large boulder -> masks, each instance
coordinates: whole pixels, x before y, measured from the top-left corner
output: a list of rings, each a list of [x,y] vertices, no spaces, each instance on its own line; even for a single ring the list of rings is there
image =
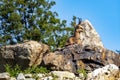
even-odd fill
[[[76,77],[74,73],[71,73],[67,71],[52,71],[51,73],[61,79],[58,80],[66,80],[63,78],[67,78],[68,80],[72,79],[71,80],[75,78]]]
[[[21,66],[23,67],[21,68],[25,68],[29,66],[35,66],[40,65],[43,57],[49,50],[49,46],[46,46],[48,45],[41,43],[36,42],[38,41],[26,41],[20,44],[11,45],[3,46],[0,48],[0,64],[3,64],[1,65],[0,66],[0,70],[1,72],[4,71],[4,65],[7,64],[13,65],[13,66],[17,64]]]
[[[6,72],[2,73],[0,73],[0,80],[10,80],[10,74]]]
[[[50,53],[46,55],[43,59],[45,65],[49,67],[51,67],[51,69],[56,70],[64,70],[72,72],[76,71],[75,65],[73,61],[71,61],[73,60],[68,58],[68,56],[66,59],[65,55],[61,54],[63,53],[58,53],[56,52],[54,53]],[[72,56],[71,57],[72,59]]]
[[[120,80],[120,72],[118,66],[117,66],[113,64],[108,64],[110,65],[107,65],[101,68],[99,68],[90,73],[88,73],[87,80]]]

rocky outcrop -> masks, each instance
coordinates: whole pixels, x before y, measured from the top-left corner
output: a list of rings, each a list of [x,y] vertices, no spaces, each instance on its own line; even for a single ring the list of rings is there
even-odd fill
[[[115,65],[120,66],[120,55],[112,51],[108,50],[107,49],[105,53],[106,55],[106,56],[104,60],[102,60],[102,53],[98,51],[96,51],[93,49],[92,48],[90,49],[89,50],[84,47],[81,46],[77,44],[73,45],[71,45],[61,49],[57,50],[53,53],[50,53],[48,54],[43,58],[44,64],[50,67],[55,70],[65,70],[76,73],[76,70],[84,68],[85,69],[89,71],[92,71],[96,69],[97,68],[99,68],[112,63],[113,64],[117,64]]]
[[[6,64],[15,65],[17,64],[23,67],[24,68],[28,67],[29,66],[35,66],[40,65],[42,60],[43,56],[44,55],[48,52],[46,51],[49,51],[49,46],[45,45],[46,44],[39,43],[35,41],[26,41],[23,43],[14,45],[2,46],[0,49],[0,64],[3,64],[1,65],[0,66],[0,71],[3,71],[4,69],[4,65]]]
[[[56,70],[64,70],[72,72],[76,71],[75,65],[72,61],[72,55],[70,59],[70,57],[71,53],[69,56],[69,60],[68,57],[64,57],[67,55],[62,55],[62,53],[50,53],[46,55],[43,59],[45,65],[49,67],[51,67],[51,69]]]
[[[120,66],[120,55],[114,52],[104,48],[103,43],[101,41],[100,37],[97,32],[96,32],[94,28],[88,20],[83,21],[81,24],[78,24],[83,27],[84,31],[80,33],[80,38],[78,38],[82,41],[81,44],[74,44],[63,47],[65,48],[57,49],[57,50],[53,52],[48,54],[43,58],[44,64],[50,67],[51,65],[51,68],[58,70],[65,70],[76,73],[77,70],[80,69],[86,69],[88,71],[92,71],[96,69],[97,68],[99,68],[109,64],[114,64],[118,66]]]
[[[119,69],[116,65],[112,64],[110,64],[103,67],[104,68],[99,68],[88,74],[88,76],[87,80],[119,80],[120,78],[120,73]]]
[[[104,61],[105,64],[114,64],[118,66],[120,69],[120,54],[116,53],[115,52],[110,50],[106,50],[106,54],[105,52],[106,56],[106,57]]]
[[[77,75],[79,75],[79,72],[77,71],[84,70],[85,70],[84,72],[83,72],[86,76],[86,74],[85,71],[89,74],[87,78],[87,80],[93,79],[98,80],[102,79],[103,80],[107,80],[111,78],[111,80],[117,79],[113,76],[119,76],[120,70],[119,71],[120,65],[120,55],[112,51],[105,48],[102,43],[98,34],[95,30],[94,28],[88,20],[84,20],[86,21],[81,22],[80,26],[83,27],[83,30],[80,34],[79,38],[78,38],[78,34],[76,39],[81,39],[80,40],[80,44],[76,44],[78,43],[73,41],[73,43],[69,45],[64,46],[66,47],[56,49],[54,52],[49,52],[49,46],[46,45],[42,43],[39,43],[35,41],[26,41],[23,43],[14,45],[2,46],[0,49],[0,65],[0,71],[3,72],[4,70],[4,65],[7,64],[13,65],[13,66],[17,64],[21,66],[23,68],[25,68],[29,66],[36,66],[41,65],[53,70],[57,70],[58,72],[57,72],[53,71],[52,74],[54,74],[60,77],[62,76],[62,78],[57,78],[59,79],[57,80],[67,80],[63,78],[63,77],[72,78],[74,77],[74,80],[83,80],[86,78],[80,78],[73,75],[73,73]],[[39,75],[42,80],[51,80],[56,76],[43,76],[44,74],[43,75]],[[22,78],[26,79],[26,76],[23,74],[19,74],[17,78],[17,79],[21,79]],[[30,74],[28,78],[34,80],[34,78],[30,77]],[[60,72],[58,71],[67,71],[65,72]],[[58,75],[59,74],[60,74],[62,75]]]
[[[86,20],[82,22],[81,25],[83,27],[84,31],[82,33],[81,31],[80,38],[82,42],[82,45],[85,46],[87,45],[92,46],[100,47],[104,48],[104,47],[99,35],[94,28],[91,23],[87,20]]]

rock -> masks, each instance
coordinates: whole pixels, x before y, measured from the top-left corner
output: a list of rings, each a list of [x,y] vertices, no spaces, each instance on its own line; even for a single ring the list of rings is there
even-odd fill
[[[106,65],[110,64],[114,64],[118,66],[119,68],[120,66],[120,55],[116,53],[105,48],[104,48],[103,44],[100,39],[100,37],[97,32],[96,32],[94,28],[88,20],[83,21],[80,25],[84,28],[84,30],[81,34],[80,36],[80,40],[82,40],[81,44],[76,44],[68,45],[62,48],[57,49],[53,52],[51,52],[44,56],[43,61],[45,65],[49,67],[54,69],[55,70],[60,70],[69,71],[75,73],[77,73],[77,70],[80,69],[85,69],[89,72],[90,72],[96,69],[97,68],[104,67]]]
[[[48,67],[51,67],[51,69],[56,70],[66,70],[72,72],[76,71],[75,70],[74,71],[75,67],[74,63],[70,60],[65,58],[64,55],[60,54],[56,52],[57,53],[50,53],[46,55],[43,59],[45,65],[47,66],[48,64]]]
[[[17,77],[17,80],[25,80],[25,77],[23,73],[19,73]]]
[[[102,53],[98,52],[100,51],[91,50],[93,49],[89,50],[85,50],[84,47],[81,46],[77,44],[73,45],[67,46],[66,47],[61,49],[62,50],[58,50],[54,51],[54,53],[51,52],[44,56],[43,60],[44,64],[50,68],[50,67],[54,70],[62,70],[69,71],[75,73],[76,73],[76,70],[79,69],[84,68],[89,71],[92,71],[96,69],[97,68],[103,67],[105,65],[109,65],[107,64],[113,63],[119,66],[120,64],[119,65],[120,59],[120,55],[119,55],[114,52],[110,53],[109,49],[105,54],[106,54],[106,57],[104,61],[102,59]],[[111,57],[110,55],[111,53]]]
[[[39,80],[53,80],[53,77],[51,76],[46,76],[48,77],[44,77]]]
[[[36,77],[41,78],[45,76],[45,74],[40,73],[36,75],[38,76]]]
[[[24,74],[25,78],[32,78],[32,74]]]
[[[75,77],[75,79],[73,80],[84,80],[86,79],[82,79],[79,77]]]
[[[88,20],[86,20],[82,22],[81,25],[82,27],[83,25],[84,30],[85,31],[80,34],[80,38],[82,41],[82,45],[86,46],[87,45],[93,46],[102,47],[103,48],[104,47],[99,35],[98,34],[92,25]]]
[[[0,65],[0,70],[3,71],[4,69],[4,65],[7,64],[13,65],[13,66],[17,64],[21,65],[24,69],[25,68],[29,66],[35,66],[40,65],[43,57],[47,52],[48,50],[49,52],[49,46],[45,45],[46,44],[39,43],[35,41],[27,41],[25,42],[20,44],[12,45],[2,46],[0,49],[0,64],[4,64],[2,65]]]
[[[0,80],[10,80],[10,74],[6,72],[2,73],[0,73]]]
[[[16,80],[16,78],[14,77],[10,77],[10,80]]]
[[[120,72],[119,68],[115,65],[114,64],[110,64],[103,67],[104,68],[99,68],[88,74],[88,76],[87,80],[116,80],[120,79]]]
[[[118,54],[110,50],[106,50],[106,54],[105,52],[106,56],[106,58],[104,62],[104,63],[108,65],[109,64],[114,64],[118,66],[120,69],[120,54]]]
[[[76,71],[81,70],[87,70],[87,72],[89,72],[88,78],[87,79],[99,80],[99,79],[103,80],[107,79],[106,80],[112,79],[110,80],[118,79],[120,75],[120,70],[119,72],[120,64],[120,54],[118,54],[114,52],[104,48],[103,43],[102,43],[98,34],[93,27],[90,22],[86,20],[87,21],[83,21],[80,25],[84,28],[84,30],[80,35],[80,41],[82,40],[81,44],[77,44],[67,45],[65,47],[57,49],[53,52],[49,52],[49,48],[47,45],[33,41],[26,41],[23,43],[14,45],[2,46],[0,49],[0,64],[4,64],[2,65],[0,65],[0,69],[1,71],[4,70],[4,66],[6,63],[12,65],[13,67],[16,63],[17,64],[21,65],[22,68],[26,68],[29,66],[35,66],[40,65],[48,67],[50,69],[57,70],[61,70],[59,71],[54,71],[51,73],[60,77],[56,79],[59,80],[67,80],[71,79],[76,80],[83,80],[83,77],[77,77],[73,74],[79,75],[79,72]],[[50,75],[45,76],[47,75],[41,74],[38,76],[39,75],[35,75],[41,80],[50,80],[55,77],[53,77]],[[24,80],[25,78],[25,76],[21,74],[22,78],[21,76],[20,78]],[[29,76],[31,80],[33,79],[33,80],[35,79]],[[18,79],[19,77],[19,76],[17,77]]]
[[[37,79],[31,78],[27,78],[24,80],[35,80]]]
[[[64,80],[64,78],[74,79],[75,77],[74,73],[73,73],[66,71],[52,71],[51,73],[59,78],[61,79],[59,80]]]

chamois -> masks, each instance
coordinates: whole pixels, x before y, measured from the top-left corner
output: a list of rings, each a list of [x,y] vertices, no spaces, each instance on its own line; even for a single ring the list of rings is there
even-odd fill
[[[66,45],[79,44],[81,44],[80,35],[81,32],[83,32],[83,27],[81,25],[82,19],[80,18],[78,18],[79,20],[78,24],[74,26],[75,30],[73,36],[69,37],[68,41],[67,41]]]

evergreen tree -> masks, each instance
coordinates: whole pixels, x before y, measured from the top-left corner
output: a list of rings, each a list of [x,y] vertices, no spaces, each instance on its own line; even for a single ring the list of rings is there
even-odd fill
[[[55,2],[50,0],[51,1],[47,0],[1,0],[0,3],[0,45],[7,44],[13,44],[24,41],[25,40],[33,40],[40,41],[49,45],[53,49],[64,46],[66,40],[70,34],[71,30],[73,30],[73,26],[72,28],[68,27],[66,27],[66,20],[62,20],[62,22],[58,17],[57,19],[58,15],[56,12],[52,12],[51,9],[52,6],[55,5]]]

